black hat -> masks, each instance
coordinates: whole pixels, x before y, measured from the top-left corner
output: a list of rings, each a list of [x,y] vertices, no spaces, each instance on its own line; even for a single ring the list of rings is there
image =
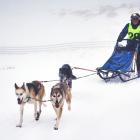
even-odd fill
[[[140,14],[138,13],[134,13],[131,15],[131,19],[136,19],[140,20]]]

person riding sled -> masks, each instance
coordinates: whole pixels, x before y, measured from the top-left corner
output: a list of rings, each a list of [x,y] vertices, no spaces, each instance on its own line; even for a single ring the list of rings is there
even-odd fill
[[[127,40],[128,38],[126,48],[131,51],[136,51],[136,61],[138,76],[140,76],[140,14],[138,13],[133,13],[130,18],[131,22],[126,24],[125,26],[120,33],[117,40],[117,45],[120,42],[127,36]]]

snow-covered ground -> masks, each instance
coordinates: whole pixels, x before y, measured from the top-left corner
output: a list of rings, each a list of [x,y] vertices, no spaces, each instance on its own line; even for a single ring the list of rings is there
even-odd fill
[[[0,129],[1,131],[0,136],[3,140],[14,139],[18,139],[22,140],[27,139],[35,139],[33,140],[42,139],[42,140],[49,139],[60,139],[64,140],[79,139],[83,140],[86,138],[92,140],[94,139],[99,140],[140,140],[140,110],[139,112],[140,100],[139,87],[140,79],[125,83],[119,82],[112,82],[106,83],[95,74],[91,76],[83,78],[73,81],[72,97],[72,109],[69,113],[65,104],[59,131],[53,130],[55,115],[50,102],[47,102],[47,107],[42,107],[42,113],[39,121],[37,123],[33,117],[33,105],[29,104],[25,106],[24,118],[23,127],[19,128],[16,127],[19,117],[19,107],[17,103],[15,94],[14,89],[14,84],[15,82],[20,85],[24,82],[29,82],[33,80],[58,80],[58,70],[63,64],[67,63],[71,65],[71,66],[75,66],[94,70],[96,67],[101,66],[108,58],[110,56],[113,49],[111,46],[107,47],[88,47],[88,44],[86,48],[75,48],[67,49],[67,47],[56,51],[49,51],[41,53],[24,54],[16,55],[1,55],[0,58],[1,63],[0,68],[1,101],[0,112],[1,119],[0,120]],[[49,99],[49,96],[51,88],[56,82],[50,82],[44,83],[46,90],[46,95],[45,100]],[[79,70],[74,69],[73,72],[77,77],[86,75],[91,74],[91,72]]]

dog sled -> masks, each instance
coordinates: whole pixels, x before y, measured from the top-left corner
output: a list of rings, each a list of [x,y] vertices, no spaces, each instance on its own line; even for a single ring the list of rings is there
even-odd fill
[[[136,61],[136,50],[138,46],[138,44],[137,42],[135,47],[131,46],[124,45],[117,43],[111,56],[102,67],[97,68],[97,75],[99,75],[99,77],[106,81],[110,81],[112,79],[119,79],[124,82],[132,80],[138,78],[137,74]],[[124,39],[123,41],[132,41],[130,40]]]

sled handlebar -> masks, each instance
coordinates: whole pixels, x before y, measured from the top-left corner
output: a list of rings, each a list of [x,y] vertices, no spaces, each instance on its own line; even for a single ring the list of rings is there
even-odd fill
[[[140,42],[140,40],[138,39],[132,39],[134,40],[128,39],[122,39],[122,42],[124,40],[128,41],[132,41],[133,43],[133,41]]]

